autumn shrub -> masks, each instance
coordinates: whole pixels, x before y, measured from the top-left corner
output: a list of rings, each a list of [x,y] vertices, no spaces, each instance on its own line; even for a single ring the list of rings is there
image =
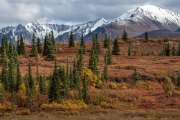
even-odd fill
[[[124,44],[124,41],[122,40],[118,40],[119,45],[120,44]]]
[[[103,88],[104,86],[103,82],[101,81],[103,80],[98,80],[100,81],[96,84],[96,88]]]
[[[142,97],[141,100],[142,102],[146,102],[155,103],[156,101],[157,100],[153,97],[145,96],[147,97]]]
[[[174,86],[170,78],[166,77],[165,78],[165,83],[163,85],[163,89],[166,94],[170,97],[172,96],[172,93],[174,89]]]
[[[60,104],[58,104],[54,102],[50,104],[42,104],[41,107],[43,110],[53,109],[54,110],[60,110],[64,111],[73,110],[78,110],[87,109],[87,105],[82,101],[74,101],[68,100],[70,101],[66,100],[68,101],[62,101],[62,103]]]
[[[48,104],[49,101],[48,96],[49,95],[38,94],[34,94],[33,97],[32,107],[34,108],[38,108],[43,104]]]
[[[22,110],[21,113],[21,115],[30,115],[30,111],[28,110]]]
[[[158,90],[162,89],[162,85],[158,83],[150,81],[145,82],[143,81],[139,81],[135,84],[135,88],[139,90],[153,90],[160,89]]]
[[[93,73],[90,69],[87,69],[83,70],[80,74],[80,78],[83,79],[84,79],[84,73],[86,73],[86,78],[88,86],[88,87],[93,88],[94,88],[98,79],[98,77],[94,74]]]
[[[16,101],[18,106],[21,107],[25,107],[27,104],[27,99],[26,92],[26,88],[24,83],[22,83],[19,87],[19,89],[17,93],[17,97]]]
[[[110,83],[106,86],[111,89],[117,89],[117,84],[113,82]]]

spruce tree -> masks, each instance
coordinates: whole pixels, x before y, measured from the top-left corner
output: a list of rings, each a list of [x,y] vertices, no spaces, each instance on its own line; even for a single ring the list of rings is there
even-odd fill
[[[93,45],[92,49],[94,50],[95,55],[97,59],[97,63],[99,60],[99,58],[100,48],[97,35],[98,34],[94,34],[93,39]]]
[[[19,55],[21,50],[20,47],[20,41],[18,36],[17,45],[17,49]]]
[[[74,38],[72,31],[71,30],[69,41],[69,47],[75,47]]]
[[[108,46],[108,39],[107,34],[105,34],[104,47],[105,48],[109,47]]]
[[[13,54],[10,55],[10,60],[8,73],[8,77],[10,88],[10,90],[11,92],[16,90],[16,75],[15,64],[13,58]]]
[[[113,63],[112,51],[111,50],[110,45],[108,45],[107,57],[107,61],[108,65],[112,65]]]
[[[141,79],[138,72],[137,73],[137,68],[135,66],[134,71],[134,72],[132,76],[134,80],[134,82],[136,82]]]
[[[79,73],[77,76],[78,76],[77,83],[77,89],[79,92],[78,97],[79,95],[79,100],[82,100],[82,96],[81,83],[81,78],[79,77]]]
[[[148,42],[149,41],[148,32],[146,30],[145,35],[145,41]]]
[[[92,73],[98,76],[99,78],[99,71],[97,67],[97,61],[96,56],[93,49],[91,50],[91,54],[89,62],[88,68],[92,70],[90,71],[94,72]]]
[[[170,48],[169,41],[165,48],[166,56],[170,56]]]
[[[89,103],[88,102],[90,98],[89,95],[88,87],[87,86],[86,73],[84,73],[83,86],[83,99],[85,103]]]
[[[129,56],[131,56],[131,49],[129,44],[128,55]]]
[[[172,56],[175,56],[176,54],[175,49],[175,45],[173,44],[172,52]]]
[[[7,56],[9,52],[9,47],[7,37],[6,35],[5,40],[5,44],[6,50]]]
[[[58,76],[59,78],[58,74],[56,62],[56,59],[55,61],[54,71],[53,74],[52,79],[50,79],[49,96],[48,94],[48,96],[50,100],[50,102],[56,101],[59,102],[59,96],[60,98],[59,91],[57,82],[58,80]]]
[[[19,51],[20,54],[24,54],[25,56],[26,52],[25,47],[22,34],[21,33],[20,41],[20,45],[19,48],[20,46]]]
[[[82,32],[81,42],[80,47],[82,47],[83,51],[84,56],[86,52],[85,48],[85,44],[83,34]]]
[[[41,55],[42,51],[41,45],[42,47],[40,39],[38,37],[37,42],[37,46],[36,44],[39,55],[40,53]]]
[[[44,43],[43,56],[46,56],[48,52],[48,35],[46,34],[45,36]]]
[[[70,86],[70,80],[69,67],[69,62],[67,57],[66,71],[66,82],[68,89]]]
[[[109,75],[108,68],[107,59],[107,55],[105,53],[104,66],[104,78],[106,81],[109,80]]]
[[[74,58],[73,72],[73,82],[75,89],[77,87],[77,83],[78,75],[77,76],[78,73],[77,68],[76,59]]]
[[[9,87],[8,73],[8,63],[6,51],[5,46],[1,46],[5,48],[1,48],[4,49],[2,55],[1,55],[2,69],[1,76],[1,80],[4,86],[5,90],[9,90],[10,85]]]
[[[33,32],[32,43],[31,41],[32,45],[31,44],[32,47],[30,53],[30,55],[28,56],[33,57],[37,56],[36,55],[36,45],[35,34]]]
[[[84,63],[83,49],[82,47],[81,47],[80,46],[79,53],[80,56],[77,62],[77,69],[80,73],[81,72],[83,71]]]
[[[114,55],[120,55],[120,52],[118,43],[117,39],[115,39],[112,53]]]
[[[16,83],[16,93],[19,89],[19,87],[22,83],[22,79],[20,70],[19,66],[20,68],[20,64],[17,64],[17,70]]]
[[[13,53],[14,57],[13,55],[14,58],[13,58],[16,65],[16,67],[19,63],[18,52],[17,52],[15,44],[13,44]]]
[[[45,95],[46,93],[46,81],[45,76],[42,76],[41,74],[39,83],[40,93]]]
[[[4,52],[6,48],[5,41],[6,38],[4,34],[3,33],[1,44],[1,54],[3,54],[3,52]],[[7,55],[7,50],[6,53]]]
[[[127,30],[124,30],[122,36],[123,41],[128,42],[128,35],[126,31]]]
[[[13,43],[11,39],[10,38],[9,47],[9,51],[8,56],[10,57],[11,54],[13,54],[13,50],[14,52],[13,47]]]
[[[71,66],[70,69],[70,74],[69,78],[70,82],[70,88],[73,88],[73,84],[74,86],[73,81],[73,72]]]
[[[28,75],[28,84],[31,91],[31,93],[34,89],[34,80],[32,75],[31,62],[29,60],[29,64]]]
[[[177,56],[180,56],[180,45],[178,43],[178,47]]]
[[[56,58],[55,54],[54,56],[55,53],[52,41],[50,40],[49,39],[47,43],[48,43],[47,49],[48,47],[48,51],[47,51],[45,60],[48,61],[54,61]]]

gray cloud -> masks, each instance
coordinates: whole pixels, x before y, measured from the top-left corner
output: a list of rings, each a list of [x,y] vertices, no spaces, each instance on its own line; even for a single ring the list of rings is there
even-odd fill
[[[108,20],[114,19],[118,17],[133,7],[140,6],[147,4],[150,4],[158,6],[167,9],[171,10],[175,12],[180,13],[180,9],[178,5],[180,4],[179,0],[146,0],[147,1],[141,0],[0,0],[0,28],[2,27],[20,24],[26,24],[30,22],[50,22],[55,23],[58,21],[63,21],[67,23],[73,23],[75,22],[80,23],[85,22],[103,17]]]

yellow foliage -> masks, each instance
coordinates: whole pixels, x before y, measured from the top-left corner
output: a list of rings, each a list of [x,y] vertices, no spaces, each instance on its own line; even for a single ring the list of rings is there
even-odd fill
[[[94,88],[96,84],[95,84],[98,79],[98,77],[94,74],[93,73],[90,69],[87,69],[83,70],[80,74],[80,78],[83,79],[84,79],[84,73],[86,73],[86,78],[88,86],[88,87],[93,88]]]
[[[0,83],[0,93],[3,93],[4,91],[4,89],[2,83]]]
[[[24,92],[26,92],[26,88],[24,83],[22,83],[19,87],[19,91],[22,90]]]
[[[108,88],[113,89],[117,89],[117,84],[112,82],[113,83],[109,83],[108,86]]]
[[[37,94],[39,91],[39,85],[36,85],[34,89],[34,93]]]
[[[28,110],[22,110],[21,113],[21,115],[29,115],[30,113],[30,111]]]
[[[119,45],[120,44],[124,44],[124,41],[122,40],[118,40]]]
[[[80,43],[76,41],[74,41],[75,46],[81,45],[80,44]]]
[[[63,45],[65,43],[60,42],[56,42],[55,46],[58,46],[56,47]]]
[[[62,103],[60,104],[58,104],[54,102],[50,104],[42,104],[41,107],[43,110],[52,109],[57,110],[61,110],[65,111],[70,110],[78,110],[87,109],[87,105],[82,101],[78,100],[80,101],[74,101],[76,102],[70,101],[62,101]]]
[[[170,78],[166,77],[165,78],[165,83],[163,85],[164,92],[168,94],[168,96],[170,96],[171,98],[172,94],[172,93],[175,87],[174,86]]]
[[[101,38],[103,39],[100,41],[104,42],[105,40],[105,38]]]
[[[23,82],[19,87],[19,89],[17,93],[17,105],[20,107],[25,107],[27,103],[26,89],[25,85]]]

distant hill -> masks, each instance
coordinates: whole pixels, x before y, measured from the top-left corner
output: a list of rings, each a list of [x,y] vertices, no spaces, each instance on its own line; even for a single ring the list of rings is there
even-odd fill
[[[173,31],[167,29],[164,29],[160,30],[156,30],[148,32],[149,38],[156,38],[160,37],[161,38],[165,38],[167,36],[170,38],[179,38],[180,36],[180,30],[179,32]],[[146,33],[144,33],[140,35],[135,37],[136,38],[144,38],[145,34]]]

